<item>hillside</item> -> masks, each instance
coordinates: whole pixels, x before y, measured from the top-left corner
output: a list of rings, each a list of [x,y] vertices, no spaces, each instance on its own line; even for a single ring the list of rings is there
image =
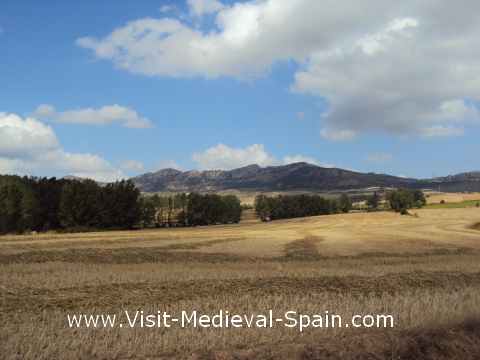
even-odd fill
[[[197,191],[201,192],[210,191],[235,190],[256,191],[288,191],[299,190],[322,191],[361,189],[372,187],[398,187],[431,189],[449,192],[480,191],[480,172],[471,172],[430,179],[419,179],[398,177],[384,174],[368,173],[363,173],[337,168],[326,168],[302,162],[281,166],[261,167],[257,165],[253,165],[231,170],[187,171],[183,172],[175,169],[164,169],[157,172],[143,174],[132,179],[143,192],[151,192],[170,191],[174,192],[185,191]]]
[[[362,173],[336,168],[325,168],[305,163],[295,163],[282,166],[261,167],[257,165],[252,165],[232,170],[189,171],[183,172],[172,169],[164,169],[157,172],[145,174],[132,179],[141,190],[146,192],[169,191],[217,191],[234,189],[239,190],[274,191],[299,190],[307,190],[322,191],[355,189],[371,187],[422,187],[425,182],[414,179],[404,178],[382,174]]]
[[[480,174],[479,170],[474,172],[467,172],[449,176],[436,178],[429,180],[432,184],[431,187],[437,190],[447,192],[476,192],[480,191]]]

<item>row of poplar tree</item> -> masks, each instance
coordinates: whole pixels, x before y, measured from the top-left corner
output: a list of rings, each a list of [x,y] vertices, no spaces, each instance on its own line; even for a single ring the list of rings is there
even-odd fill
[[[266,221],[281,219],[302,217],[333,214],[338,213],[348,213],[352,208],[352,201],[347,195],[343,195],[338,199],[329,199],[316,195],[311,195],[304,194],[300,195],[295,195],[277,196],[273,197],[262,195],[257,196],[255,200],[255,210],[257,215],[261,220]]]
[[[207,225],[237,223],[241,220],[242,209],[240,200],[235,195],[225,195],[223,196],[216,194],[181,193],[170,196],[164,196],[154,195],[143,198],[142,201],[144,211],[143,222],[143,226],[172,226],[177,225],[186,226]]]
[[[242,210],[237,196],[221,196],[213,194],[178,194],[170,197],[142,196],[132,181],[122,181],[101,185],[91,180],[74,180],[50,178],[39,178],[12,176],[0,176],[0,233],[21,233],[31,231],[44,231],[66,229],[72,231],[79,231],[89,229],[128,229],[172,224],[188,226],[239,222]]]
[[[134,227],[140,221],[141,213],[140,193],[131,181],[121,181],[101,186],[91,180],[73,180],[50,178],[40,178],[9,176],[0,176],[0,233],[19,233],[29,231],[44,231],[62,229],[70,229],[91,228],[100,229],[115,228],[122,229]]]
[[[336,199],[327,199],[317,195],[311,195],[303,194],[301,195],[280,195],[275,197],[262,195],[257,196],[255,200],[255,210],[257,215],[261,220],[266,221],[291,218],[325,215],[340,213],[348,213],[352,208],[352,199],[345,194]],[[403,214],[408,214],[408,210],[414,208],[420,208],[426,205],[426,199],[424,194],[421,190],[399,189],[387,191],[385,195],[385,203],[383,209],[386,210],[390,209]],[[382,198],[376,191],[373,195],[369,196],[366,200],[369,210],[378,210]]]

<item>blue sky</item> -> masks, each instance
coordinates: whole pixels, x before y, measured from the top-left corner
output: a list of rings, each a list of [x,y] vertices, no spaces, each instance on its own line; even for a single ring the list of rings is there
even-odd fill
[[[343,10],[344,1],[335,2],[336,12],[327,1],[294,0],[288,5],[280,0],[231,2],[211,0],[151,1],[86,0],[79,2],[4,0],[0,6],[0,143],[0,172],[51,175],[75,174],[105,179],[132,175],[169,166],[184,168],[231,168],[258,161],[262,165],[277,165],[299,160],[313,161],[322,165],[416,177],[429,177],[479,169],[478,91],[480,87],[478,56],[471,40],[478,39],[479,27],[466,11],[458,14],[458,24],[452,23],[448,15],[453,12],[446,1],[434,9],[422,7],[412,1],[397,9],[393,4],[368,15]],[[443,63],[437,58],[446,44],[454,43]],[[438,31],[434,26],[452,27],[456,33]],[[370,0],[372,8],[378,6],[378,1]],[[445,13],[446,26],[438,12]],[[440,24],[433,23],[433,13]],[[341,21],[330,21],[336,15]],[[451,69],[467,69],[455,73]],[[118,28],[119,34],[110,36]]]

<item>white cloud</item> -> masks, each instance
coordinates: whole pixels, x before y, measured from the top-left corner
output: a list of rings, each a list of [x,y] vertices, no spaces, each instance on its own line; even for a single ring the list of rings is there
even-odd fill
[[[218,145],[210,148],[201,153],[195,153],[193,156],[193,160],[198,164],[201,169],[232,169],[253,164],[257,164],[261,166],[268,166],[276,163],[276,161],[271,155],[267,153],[263,145],[259,144],[255,144],[248,146],[245,148],[232,148],[223,144],[218,144]]]
[[[69,153],[62,148],[52,128],[33,118],[23,119],[19,116],[14,114],[0,113],[0,173],[4,173],[32,175],[71,175],[91,178],[101,181],[110,181],[122,178],[123,174],[104,159],[97,155],[85,153]]]
[[[41,119],[47,119],[62,123],[93,125],[107,125],[117,123],[128,128],[148,128],[153,126],[151,122],[146,118],[140,116],[135,110],[118,105],[104,106],[98,109],[89,108],[72,110],[62,112],[58,112],[52,105],[42,104],[36,110],[34,114],[37,117]]]
[[[220,1],[214,0],[186,0],[189,7],[191,15],[199,17],[207,14],[216,13],[226,7]]]
[[[380,0],[368,0],[368,4],[352,5],[349,1],[273,0],[257,0],[234,3],[230,6],[224,6],[218,1],[208,0],[190,1],[189,11],[195,11],[199,14],[216,12],[213,28],[203,31],[199,30],[193,25],[166,17],[158,18],[144,18],[132,21],[114,30],[104,38],[86,37],[77,39],[77,45],[92,50],[98,58],[111,60],[119,67],[135,73],[152,75],[186,77],[199,76],[208,77],[231,76],[239,78],[260,75],[277,61],[294,60],[300,63],[306,62],[313,53],[335,45],[339,39],[353,39],[357,33],[359,39],[373,32],[385,22],[385,16],[389,16],[388,4]],[[364,6],[371,8],[369,22],[365,18]]]
[[[379,163],[384,163],[393,160],[393,155],[389,153],[386,153],[380,152],[378,153],[372,153],[367,155],[366,160],[370,162]]]
[[[35,155],[44,151],[49,152],[55,150],[60,146],[54,132],[50,127],[33,119],[28,118],[24,120],[13,114],[0,113],[0,153],[2,157],[9,157],[26,158]]]
[[[135,160],[126,160],[120,164],[120,168],[126,172],[131,173],[138,173],[143,171],[144,170],[144,166],[143,163]]]
[[[480,11],[480,1],[464,0],[461,6],[451,1],[430,2],[411,0],[399,1],[369,0],[354,3],[346,0],[252,0],[221,7],[216,1],[190,1],[191,7],[199,15],[215,11],[215,28],[203,31],[193,25],[168,18],[144,18],[126,24],[103,38],[86,37],[77,40],[78,45],[92,50],[98,58],[110,60],[118,67],[132,72],[153,76],[196,77],[214,78],[224,76],[243,78],[264,75],[276,62],[294,60],[299,66],[292,88],[295,92],[313,94],[327,101],[329,108],[322,121],[324,138],[335,140],[349,140],[366,132],[377,132],[398,135],[460,134],[458,123],[476,124],[480,123],[477,103],[480,99],[480,48],[475,46],[480,36],[480,23],[477,15]]]
[[[465,27],[459,24],[454,33],[449,30],[450,20],[447,15],[449,11],[460,16],[458,8],[444,4],[435,9],[424,6],[408,6],[417,13],[417,17],[397,17],[376,32],[353,42],[347,40],[339,42],[334,48],[318,51],[312,55],[306,67],[297,72],[293,90],[325,97],[329,105],[329,110],[323,118],[324,136],[332,140],[342,140],[344,138],[327,135],[348,132],[355,134],[367,132],[378,132],[399,135],[444,136],[461,135],[463,130],[455,125],[461,123],[476,124],[480,123],[478,108],[470,99],[479,99],[480,81],[474,80],[480,65],[477,53],[470,51],[475,36],[480,35],[480,28],[466,12],[464,19],[469,25]]]
[[[255,164],[262,166],[269,166],[284,165],[299,162],[307,162],[311,164],[328,167],[334,167],[329,164],[324,164],[313,158],[300,155],[285,156],[281,161],[268,153],[263,144],[255,144],[242,148],[233,148],[223,144],[219,144],[202,152],[193,154],[193,159],[197,164],[199,168],[203,170],[220,169],[228,170],[250,165]]]
[[[426,115],[428,120],[433,123],[435,122],[442,123],[476,123],[480,122],[480,112],[478,108],[474,105],[467,102],[461,99],[454,99],[445,101],[440,104],[438,109],[431,114]]]

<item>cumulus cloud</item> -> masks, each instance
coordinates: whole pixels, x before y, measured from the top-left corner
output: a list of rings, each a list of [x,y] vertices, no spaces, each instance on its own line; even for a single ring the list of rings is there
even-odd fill
[[[201,169],[232,169],[253,164],[257,164],[261,166],[268,166],[276,163],[276,159],[266,152],[264,145],[260,144],[255,144],[248,146],[245,148],[233,148],[223,144],[218,144],[218,145],[210,148],[200,153],[193,154],[193,159]]]
[[[227,6],[213,0],[189,0],[190,10],[199,16],[215,12],[214,27],[207,30],[199,30],[193,25],[170,18],[145,18],[130,22],[102,38],[86,37],[76,40],[79,46],[92,50],[97,58],[111,60],[117,67],[136,73],[154,76],[197,77],[213,78],[227,76],[244,79],[263,75],[277,62],[294,60],[298,65],[292,91],[320,96],[328,105],[328,111],[322,118],[322,136],[330,140],[350,140],[366,132],[377,132],[398,135],[444,136],[461,134],[465,127],[479,123],[478,106],[480,90],[480,48],[474,46],[480,35],[480,24],[476,15],[480,10],[480,1],[464,0],[461,5],[450,1],[430,2],[408,0],[397,2],[370,0],[355,3],[345,0],[291,0],[256,0],[237,2]]]
[[[35,116],[41,119],[46,119],[61,123],[95,125],[107,125],[116,123],[128,128],[149,128],[153,126],[151,122],[146,118],[140,116],[135,110],[115,104],[115,105],[104,106],[98,109],[89,108],[72,110],[62,112],[58,112],[53,105],[43,104],[38,107],[34,113]]]
[[[272,63],[278,60],[298,59],[303,61],[315,47],[315,43],[328,41],[323,32],[331,30],[332,24],[321,29],[318,13],[328,13],[328,7],[316,2],[295,0],[291,1],[276,0],[239,2],[229,6],[220,6],[218,1],[198,1],[190,1],[190,9],[203,9],[196,12],[205,13],[206,9],[218,11],[215,16],[215,28],[204,32],[191,25],[172,18],[144,18],[136,20],[116,29],[104,38],[84,37],[76,40],[77,45],[93,51],[98,58],[113,61],[117,67],[136,73],[165,76],[186,77],[200,76],[209,77],[231,76],[241,78],[248,76],[258,76],[270,67]]]
[[[193,159],[197,164],[199,168],[203,170],[212,169],[221,169],[228,170],[250,165],[255,164],[262,166],[272,166],[289,164],[299,162],[306,162],[320,166],[333,167],[332,165],[322,163],[313,158],[300,155],[285,156],[281,161],[267,152],[263,144],[255,144],[242,148],[234,148],[223,144],[219,144],[204,151],[193,154]]]
[[[109,162],[97,155],[85,153],[69,153],[62,148],[53,129],[49,126],[33,118],[24,119],[14,114],[0,113],[0,173],[37,175],[48,174],[71,175],[103,181],[110,181],[122,178],[123,174],[112,166]]]
[[[42,152],[49,152],[58,149],[59,145],[57,138],[54,132],[49,126],[30,118],[23,120],[17,116],[12,114],[0,113],[0,154],[4,157],[11,158],[15,157],[20,159],[27,158]]]
[[[426,16],[422,20],[404,19],[397,19],[376,34],[353,43],[340,43],[334,51],[321,51],[313,55],[307,67],[297,73],[293,87],[296,91],[326,97],[330,108],[323,118],[324,125],[323,136],[332,140],[345,140],[336,134],[352,134],[346,140],[364,132],[380,132],[394,134],[419,134],[423,136],[439,136],[458,135],[463,131],[457,124],[464,123],[474,124],[479,122],[478,109],[469,99],[475,96],[475,85],[471,80],[473,72],[480,64],[474,56],[464,53],[465,49],[451,33],[439,38],[432,37],[431,31],[442,33],[435,23],[430,23]]]

